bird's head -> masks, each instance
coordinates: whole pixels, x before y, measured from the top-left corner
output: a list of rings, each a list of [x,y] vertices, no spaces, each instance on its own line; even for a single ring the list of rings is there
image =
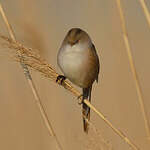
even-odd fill
[[[79,43],[90,42],[91,41],[90,38],[87,33],[79,28],[73,28],[70,30],[69,31],[66,36],[65,41],[72,46]]]

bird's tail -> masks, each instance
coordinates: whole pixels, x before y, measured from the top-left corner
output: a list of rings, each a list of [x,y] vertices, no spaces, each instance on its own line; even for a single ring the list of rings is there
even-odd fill
[[[87,105],[83,103],[82,110],[83,120],[83,124],[84,132],[88,133],[89,125],[87,121],[85,120],[88,120],[89,122],[90,118],[90,109]],[[83,88],[83,100],[86,99],[88,99],[91,103],[91,96],[92,86],[88,88]]]

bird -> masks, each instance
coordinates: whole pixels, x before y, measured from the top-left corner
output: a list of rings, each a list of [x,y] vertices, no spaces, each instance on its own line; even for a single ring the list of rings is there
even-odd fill
[[[68,79],[74,84],[81,88],[82,88],[82,106],[83,124],[83,128],[85,133],[88,133],[89,128],[89,124],[88,122],[90,119],[90,109],[84,102],[85,99],[91,102],[91,98],[92,86],[95,80],[96,81],[98,82],[98,78],[100,67],[99,58],[94,45],[92,41],[87,32],[79,28],[73,28],[68,31],[62,43],[57,55],[57,63],[61,71],[62,71],[64,75],[60,75],[57,77],[57,81],[61,79],[63,79],[60,81],[64,81],[66,78]],[[88,121],[85,120],[87,119]]]

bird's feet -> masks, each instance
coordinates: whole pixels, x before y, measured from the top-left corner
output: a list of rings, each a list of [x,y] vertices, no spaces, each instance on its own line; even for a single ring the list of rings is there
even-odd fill
[[[84,100],[83,99],[83,94],[81,94],[81,95],[77,97],[78,101],[79,106],[80,105],[83,104]]]
[[[56,80],[56,84],[58,82],[62,85],[64,81],[66,78],[66,77],[62,75],[58,75]]]

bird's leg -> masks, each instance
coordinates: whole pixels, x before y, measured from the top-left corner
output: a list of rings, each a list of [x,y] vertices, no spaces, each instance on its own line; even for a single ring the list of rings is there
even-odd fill
[[[77,97],[78,101],[79,106],[80,105],[83,104],[84,100],[83,99],[83,94],[81,94],[81,95]]]
[[[57,84],[58,80],[61,85],[62,85],[62,84],[66,78],[66,77],[62,75],[58,75],[56,81]]]

